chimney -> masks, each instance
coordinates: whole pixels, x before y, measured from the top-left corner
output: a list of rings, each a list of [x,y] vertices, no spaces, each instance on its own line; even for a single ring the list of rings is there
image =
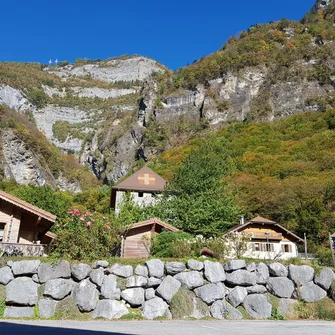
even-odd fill
[[[244,225],[244,217],[242,214],[240,217],[240,225]]]

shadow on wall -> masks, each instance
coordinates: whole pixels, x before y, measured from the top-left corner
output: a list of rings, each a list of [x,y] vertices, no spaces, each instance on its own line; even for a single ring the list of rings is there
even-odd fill
[[[134,335],[134,334],[114,332],[93,331],[78,329],[61,328],[55,327],[50,327],[31,325],[21,324],[6,322],[0,322],[0,335],[19,335],[23,334],[32,335],[46,335],[44,334],[53,335]]]

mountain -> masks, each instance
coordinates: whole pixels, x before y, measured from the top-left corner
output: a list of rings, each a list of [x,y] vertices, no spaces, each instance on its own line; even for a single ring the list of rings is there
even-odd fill
[[[174,72],[150,58],[139,56],[126,56],[105,60],[78,59],[72,64],[64,62],[54,66],[47,66],[31,63],[0,63],[0,103],[29,118],[52,144],[67,154],[74,155],[81,165],[89,168],[98,179],[105,183],[114,183],[127,174],[139,160],[150,160],[166,150],[184,143],[190,138],[215,130],[236,122],[251,122],[270,121],[307,111],[322,112],[335,106],[335,59],[334,0],[318,1],[310,12],[299,22],[284,20],[253,26],[236,37],[231,38],[216,52]],[[17,170],[11,169],[11,173],[4,174],[5,179],[11,176],[20,181]]]

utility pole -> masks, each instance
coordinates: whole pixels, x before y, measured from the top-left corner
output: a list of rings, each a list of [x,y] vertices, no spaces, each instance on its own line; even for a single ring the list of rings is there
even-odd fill
[[[329,238],[330,246],[332,254],[333,265],[335,268],[335,256],[334,251],[335,243],[334,239],[335,241],[335,234],[331,235],[329,232]]]

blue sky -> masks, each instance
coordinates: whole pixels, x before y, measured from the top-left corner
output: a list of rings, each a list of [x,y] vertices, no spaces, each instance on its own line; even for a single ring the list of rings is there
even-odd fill
[[[72,62],[77,58],[104,59],[125,54],[138,54],[152,57],[172,69],[176,69],[219,49],[230,36],[235,35],[254,24],[279,20],[283,17],[298,21],[313,5],[315,0],[194,0],[94,0],[57,0],[53,1],[29,0],[1,1],[0,37],[1,35],[0,61],[31,61],[47,63],[49,59],[67,60]]]

